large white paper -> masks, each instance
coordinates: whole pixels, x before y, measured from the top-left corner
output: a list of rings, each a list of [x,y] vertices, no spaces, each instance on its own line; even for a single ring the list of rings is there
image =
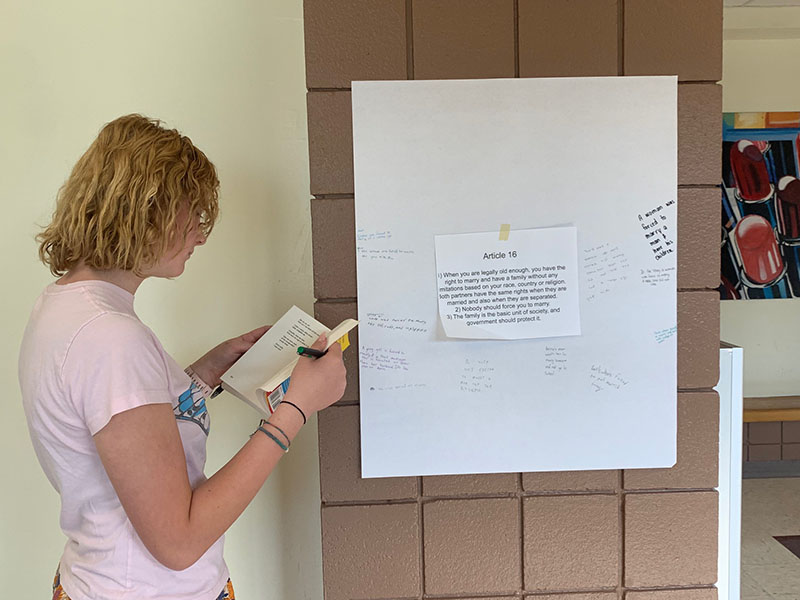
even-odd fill
[[[352,83],[358,292],[362,470],[363,477],[655,467],[672,467],[676,454],[676,134],[677,82],[675,77],[612,77],[497,80],[358,82]],[[577,278],[581,335],[513,340],[460,339],[447,336],[439,320],[435,236],[498,231],[503,223],[511,224],[510,240],[519,230],[574,227],[577,233]]]
[[[435,236],[435,243],[439,312],[443,329],[448,337],[480,339],[516,339],[580,335],[577,269],[577,232],[573,226],[547,229],[466,234]]]

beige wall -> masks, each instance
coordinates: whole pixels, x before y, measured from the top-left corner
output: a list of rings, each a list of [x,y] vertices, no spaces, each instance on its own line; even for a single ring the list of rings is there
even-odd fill
[[[800,111],[800,78],[796,77],[796,63],[800,53],[800,8],[730,8],[725,10],[723,52],[723,110],[727,112]],[[721,338],[744,348],[744,395],[749,396],[796,395],[800,392],[800,371],[797,367],[797,358],[800,354],[800,313],[797,300],[784,300],[743,302],[731,301],[721,303]]]
[[[16,375],[17,348],[32,302],[51,276],[35,257],[35,223],[46,223],[58,188],[103,123],[125,113],[140,112],[160,118],[188,134],[218,166],[222,183],[222,220],[205,247],[196,252],[184,275],[175,281],[146,281],[137,295],[136,308],[180,363],[188,363],[216,342],[277,318],[292,303],[311,310],[310,236],[301,0],[234,2],[193,1],[79,2],[4,0],[0,1],[0,176],[2,200],[2,271],[5,283],[0,348],[1,380],[5,382],[4,414],[0,422],[0,582],[23,597],[46,597],[64,540],[58,526],[58,499],[36,463],[21,408]],[[226,554],[236,588],[242,598],[321,598],[316,427],[314,422],[301,433],[292,450],[254,502],[229,533]],[[209,471],[219,466],[238,449],[257,423],[257,415],[227,394],[210,403],[213,425],[209,445]]]
[[[305,16],[315,289],[317,314],[332,320],[356,314],[356,294],[350,85],[352,80],[613,75],[678,74],[678,462],[672,469],[364,479],[360,477],[358,382],[354,369],[345,398],[319,415],[324,585],[327,600],[421,598],[473,599],[538,598],[549,600],[711,600],[716,598],[717,506],[718,397],[711,389],[718,382],[719,306],[719,203],[721,107],[721,0],[324,0],[305,0]],[[356,364],[355,352],[344,359]],[[338,228],[349,235],[331,235]]]

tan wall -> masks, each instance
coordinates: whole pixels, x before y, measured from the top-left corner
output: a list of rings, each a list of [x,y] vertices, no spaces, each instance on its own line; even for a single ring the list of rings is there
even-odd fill
[[[712,0],[305,0],[305,18],[314,275],[317,316],[330,325],[356,313],[356,298],[350,81],[384,79],[679,74],[678,425],[678,462],[675,468],[655,470],[360,479],[357,352],[346,353],[350,379],[346,396],[319,416],[324,586],[326,599],[525,597],[529,593],[551,593],[537,598],[573,600],[708,600],[716,598],[717,528],[717,457],[718,397],[711,389],[718,380],[718,263],[721,89],[714,83],[721,78],[722,1]]]
[[[37,462],[27,431],[17,380],[17,355],[23,330],[35,298],[53,277],[37,259],[34,235],[51,214],[57,190],[104,122],[137,110],[183,130],[216,163],[221,181],[221,219],[205,246],[197,250],[179,279],[146,281],[136,294],[136,310],[181,364],[188,364],[221,340],[275,320],[294,303],[308,311],[313,307],[305,108],[302,1],[222,2],[207,0],[139,0],[132,2],[37,0],[1,0],[0,5],[0,149],[0,272],[4,276],[3,305],[0,314],[0,379],[4,384],[0,425],[0,575],[5,594],[28,599],[47,598],[65,538],[58,526],[59,499]],[[227,533],[225,553],[238,597],[246,599],[282,598],[316,600],[322,597],[320,523],[315,420],[311,420],[249,508]],[[258,414],[228,393],[208,403],[212,417],[207,473],[211,474],[240,449],[258,424]]]

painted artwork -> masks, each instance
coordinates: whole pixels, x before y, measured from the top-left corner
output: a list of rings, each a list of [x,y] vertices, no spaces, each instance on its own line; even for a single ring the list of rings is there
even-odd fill
[[[753,112],[749,113],[723,113],[723,170],[721,219],[721,284],[719,289],[721,299],[760,299],[800,297],[800,185],[798,163],[800,152],[800,112]]]

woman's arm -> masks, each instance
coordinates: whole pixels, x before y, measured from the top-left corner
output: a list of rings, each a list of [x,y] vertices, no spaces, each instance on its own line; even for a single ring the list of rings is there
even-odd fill
[[[194,490],[190,487],[183,450],[172,408],[168,403],[142,406],[115,415],[93,438],[107,473],[135,530],[153,556],[169,569],[182,570],[194,564],[240,515],[262,486],[284,452],[274,441],[260,432],[252,437],[230,461],[205,482]],[[309,415],[341,399],[345,385],[345,373],[339,345],[335,343],[323,358],[300,360],[292,375],[287,397]],[[293,439],[302,425],[301,414],[291,406],[279,406],[269,420]],[[314,345],[324,349],[324,339]]]

